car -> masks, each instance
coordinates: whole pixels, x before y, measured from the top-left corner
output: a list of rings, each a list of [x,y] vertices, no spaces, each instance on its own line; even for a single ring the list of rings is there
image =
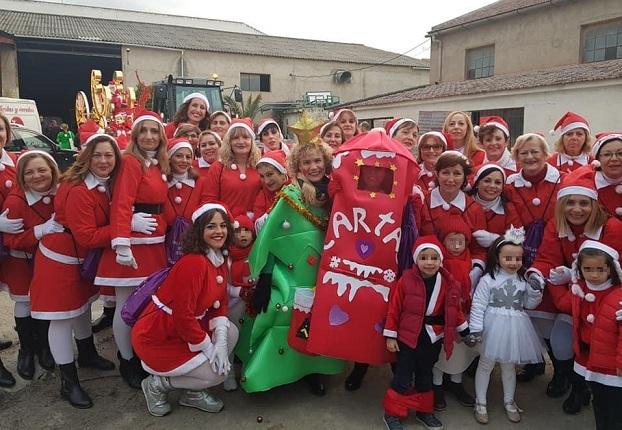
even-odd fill
[[[5,150],[19,155],[24,152],[30,150],[40,150],[46,152],[52,156],[57,163],[61,172],[67,170],[73,163],[77,155],[77,151],[73,150],[63,150],[54,142],[44,135],[34,130],[14,124],[11,124],[12,141],[5,145]]]

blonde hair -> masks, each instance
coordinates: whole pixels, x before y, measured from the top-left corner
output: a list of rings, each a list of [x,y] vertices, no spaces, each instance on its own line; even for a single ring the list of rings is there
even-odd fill
[[[24,191],[28,191],[29,189],[26,185],[24,179],[24,171],[26,166],[32,159],[39,158],[43,159],[51,170],[52,174],[52,183],[50,189],[58,185],[60,173],[58,168],[51,157],[45,156],[39,153],[35,152],[30,153],[26,152],[18,158],[16,169],[16,175],[17,181],[20,187]]]
[[[111,137],[107,136],[100,136],[95,138],[81,151],[79,153],[77,158],[70,168],[61,176],[60,180],[66,182],[77,183],[84,180],[90,170],[90,163],[97,145],[103,142],[109,142],[115,155],[115,165],[110,175],[110,183],[112,184],[120,168],[121,162],[121,153],[117,145]]]
[[[220,148],[220,159],[223,165],[229,168],[235,163],[235,159],[231,145],[231,139],[236,138],[242,135],[245,137],[250,138],[251,142],[251,146],[248,161],[247,159],[248,166],[255,167],[262,155],[256,145],[252,135],[245,129],[241,127],[236,127],[229,131],[225,135]]]
[[[313,151],[319,151],[324,161],[326,177],[330,174],[332,166],[332,151],[330,147],[319,138],[315,138],[313,141],[305,144],[298,144],[294,146],[287,159],[288,168],[290,172],[290,176],[299,179],[302,184],[297,181],[292,181],[293,185],[300,188],[303,202],[312,206],[321,207],[326,205],[328,201],[321,201],[317,199],[315,187],[300,173],[301,159]]]
[[[128,154],[139,160],[144,170],[147,170],[145,153],[139,146],[137,141],[142,125],[135,125],[132,130],[130,142],[124,152],[124,154]],[[158,167],[162,173],[167,174],[170,172],[167,151],[167,139],[162,125],[158,122],[158,126],[160,138],[160,142],[156,154],[156,158],[158,162]]]
[[[482,150],[478,144],[478,140],[475,135],[472,122],[470,116],[464,112],[460,111],[452,111],[446,118],[444,122],[442,132],[448,133],[449,122],[454,115],[462,115],[467,123],[467,128],[465,138],[464,149],[463,153],[466,155],[469,160],[472,160],[473,155],[478,151]]]
[[[593,145],[596,139],[584,129],[580,128],[585,132],[585,141],[580,151],[583,153],[589,154]],[[553,147],[556,152],[561,153],[566,153],[563,145],[563,141],[564,133],[554,142]]]
[[[523,146],[527,143],[533,140],[537,140],[540,145],[541,149],[544,153],[547,158],[550,154],[549,147],[545,140],[541,135],[534,133],[527,133],[518,137],[516,140],[511,152],[513,160],[517,161],[518,157],[518,153]]]
[[[596,233],[599,229],[605,225],[609,217],[607,213],[598,202],[599,201],[590,198],[591,208],[591,212],[585,224],[584,232],[592,235]],[[571,228],[567,220],[564,212],[568,201],[573,195],[566,195],[557,200],[554,213],[554,218],[556,223],[557,231],[560,235],[567,236],[571,234]]]

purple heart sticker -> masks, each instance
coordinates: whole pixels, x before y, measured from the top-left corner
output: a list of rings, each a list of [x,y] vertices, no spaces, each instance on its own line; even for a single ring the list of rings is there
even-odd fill
[[[329,314],[329,324],[332,326],[337,326],[345,324],[349,319],[349,315],[336,304],[331,307]]]
[[[375,247],[374,243],[372,241],[366,240],[357,240],[356,243],[356,250],[359,256],[364,259],[368,258],[374,251]]]

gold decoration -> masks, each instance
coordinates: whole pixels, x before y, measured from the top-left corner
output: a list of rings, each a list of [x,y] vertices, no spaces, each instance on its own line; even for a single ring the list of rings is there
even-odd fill
[[[372,199],[376,197],[376,193],[375,192],[371,192],[370,195],[370,196]]]
[[[325,230],[327,226],[327,219],[322,219],[315,215],[310,211],[306,208],[300,205],[296,202],[288,195],[282,191],[277,192],[278,197],[282,199],[293,209],[300,214],[317,227],[323,230]]]
[[[298,142],[300,144],[307,144],[312,142],[318,137],[322,122],[318,121],[314,119],[309,115],[307,111],[303,111],[299,119],[293,124],[286,127],[297,136]]]
[[[355,163],[358,167],[359,165],[359,167],[364,165],[364,163],[362,159],[357,159]]]
[[[397,166],[395,164],[391,164],[390,167],[390,171],[391,169],[394,173],[397,169]]]

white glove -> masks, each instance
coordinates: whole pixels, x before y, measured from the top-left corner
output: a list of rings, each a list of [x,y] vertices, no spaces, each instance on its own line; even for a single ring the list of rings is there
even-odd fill
[[[0,214],[0,232],[4,233],[15,234],[24,232],[23,225],[23,219],[21,218],[12,219],[8,218],[9,209],[8,208]]]
[[[551,284],[556,285],[565,285],[570,282],[572,277],[572,273],[571,269],[565,266],[559,266],[550,270],[549,275],[549,280]]]
[[[622,321],[622,308],[616,311],[616,320],[618,321]],[[622,301],[618,304],[622,306]]]
[[[268,218],[268,214],[267,213],[263,215],[256,220],[255,221],[255,227],[256,235],[258,235],[260,231],[263,227]]]
[[[43,236],[54,233],[59,233],[64,231],[64,227],[60,224],[55,221],[55,214],[51,214],[53,215],[44,223],[38,225],[34,227],[34,234],[37,240],[40,240]]]
[[[472,268],[472,269],[469,274],[471,283],[471,295],[473,295],[473,293],[483,273],[483,271],[481,267],[477,265]]]
[[[132,214],[131,225],[131,231],[151,235],[155,231],[158,225],[156,219],[150,214],[140,212]]]
[[[531,287],[533,289],[537,291],[541,291],[544,289],[545,283],[544,278],[543,280],[542,276],[535,272],[531,272],[527,277],[527,281]]]
[[[480,246],[486,248],[490,247],[495,240],[501,235],[489,232],[485,230],[478,230],[474,231],[472,235]]]
[[[202,349],[203,354],[207,357],[209,363],[211,363],[214,361],[215,349],[214,344],[210,341],[211,342],[206,342],[206,345],[204,349]]]
[[[115,248],[116,256],[116,262],[120,265],[133,267],[135,269],[139,268],[138,267],[137,263],[133,255],[130,247],[126,245],[119,245]]]
[[[214,329],[215,346],[215,352],[213,356],[213,361],[210,361],[211,366],[213,371],[221,375],[225,375],[229,373],[231,366],[228,356],[229,354],[227,344],[227,337],[228,327],[224,326],[219,326]]]

